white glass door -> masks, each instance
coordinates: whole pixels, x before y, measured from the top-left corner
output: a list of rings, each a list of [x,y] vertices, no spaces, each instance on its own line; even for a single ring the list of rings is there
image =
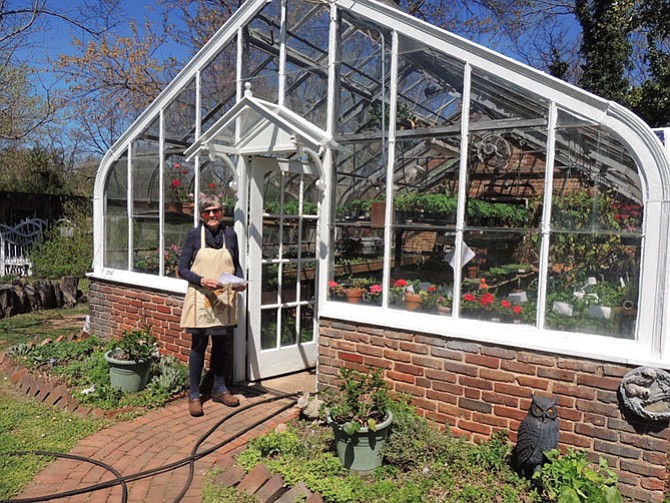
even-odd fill
[[[257,157],[252,160],[249,201],[249,282],[248,298],[249,318],[248,374],[251,381],[311,368],[316,365],[316,277],[316,252],[319,192],[316,184],[317,178],[314,165],[300,162]]]

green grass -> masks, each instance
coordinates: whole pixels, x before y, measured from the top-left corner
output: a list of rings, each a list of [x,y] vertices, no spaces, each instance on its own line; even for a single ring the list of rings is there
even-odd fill
[[[63,453],[68,452],[79,440],[88,436],[106,426],[107,422],[101,419],[83,418],[53,406],[48,406],[18,394],[13,389],[7,378],[3,377],[0,381],[0,500],[5,500],[17,496],[30,482],[37,473],[52,460],[41,456],[10,456],[1,454],[12,451],[30,451],[39,450]]]
[[[73,322],[63,326],[50,326],[64,323],[69,318],[82,317],[88,314],[88,306],[84,304],[71,309],[64,309],[42,310],[0,319],[0,351],[5,351],[8,347],[35,339],[39,341],[48,338],[55,339],[62,335],[78,334],[83,326],[83,321],[80,325]]]

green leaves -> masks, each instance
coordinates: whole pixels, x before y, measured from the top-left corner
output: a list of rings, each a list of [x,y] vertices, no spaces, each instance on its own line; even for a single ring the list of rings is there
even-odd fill
[[[544,495],[550,501],[556,501],[560,503],[622,503],[622,497],[616,486],[618,479],[616,475],[609,467],[605,459],[600,456],[598,465],[595,469],[588,460],[586,451],[581,451],[569,449],[566,455],[561,456],[557,448],[544,453],[549,461],[543,466],[541,470],[533,475],[533,480],[539,482]]]

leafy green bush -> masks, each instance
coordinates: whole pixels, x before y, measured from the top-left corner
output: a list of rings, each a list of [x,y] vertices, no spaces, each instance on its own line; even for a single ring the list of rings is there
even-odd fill
[[[588,460],[586,451],[570,449],[566,455],[562,456],[557,448],[545,453],[549,461],[540,470],[533,475],[533,480],[538,482],[544,496],[550,501],[558,501],[562,503],[621,503],[623,499],[617,487],[618,476],[608,467],[607,461],[600,456],[598,466],[594,469]]]
[[[47,232],[44,241],[35,245],[30,255],[32,263],[33,276],[41,278],[58,279],[67,276],[75,276],[82,277],[91,268],[93,255],[92,221],[90,207],[70,201],[65,206],[64,212],[65,220]]]

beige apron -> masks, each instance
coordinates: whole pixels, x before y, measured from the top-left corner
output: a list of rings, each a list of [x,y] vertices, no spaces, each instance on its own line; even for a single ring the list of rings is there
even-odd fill
[[[184,301],[180,324],[181,328],[202,328],[226,326],[233,326],[237,324],[237,293],[228,285],[216,290],[212,290],[199,286],[189,284]],[[201,229],[201,247],[196,256],[191,267],[191,271],[204,277],[217,278],[225,272],[235,274],[235,267],[231,256],[225,245],[225,238],[221,249],[207,248],[205,240],[205,230],[204,225]]]

